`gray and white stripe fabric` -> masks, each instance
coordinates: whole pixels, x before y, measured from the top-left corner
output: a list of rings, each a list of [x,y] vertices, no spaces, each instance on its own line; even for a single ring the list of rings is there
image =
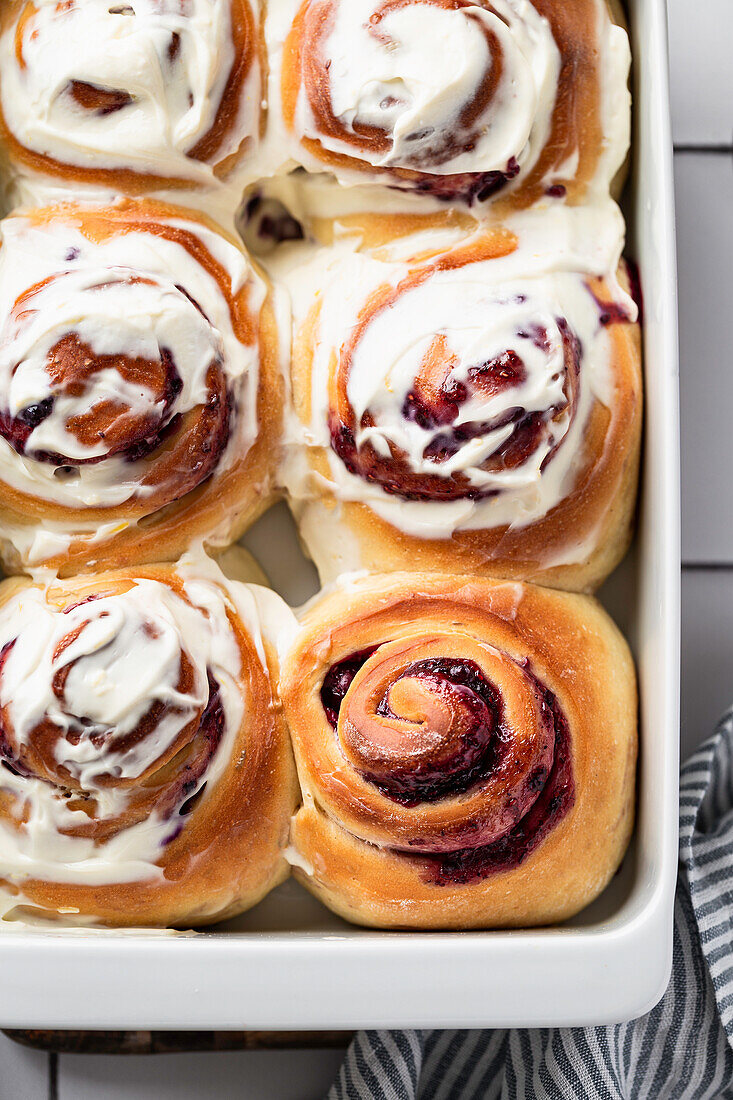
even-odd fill
[[[370,1031],[357,1035],[327,1100],[728,1100],[733,1100],[733,710],[722,719],[715,733],[683,767],[680,804],[680,870],[675,909],[673,976],[664,998],[650,1014],[628,1024],[593,1028],[486,1031]]]

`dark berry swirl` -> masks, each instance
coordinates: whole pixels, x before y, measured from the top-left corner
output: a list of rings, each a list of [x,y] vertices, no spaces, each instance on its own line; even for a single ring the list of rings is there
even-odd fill
[[[336,737],[336,750],[352,772],[354,797],[362,784],[377,790],[394,806],[384,813],[383,843],[395,849],[428,857],[426,873],[439,880],[448,867],[468,867],[467,876],[488,874],[526,857],[573,803],[573,785],[566,720],[558,703],[525,662],[519,662],[465,635],[413,635],[347,656],[327,670],[321,689],[322,706]]]
[[[398,929],[450,929],[527,927],[557,923],[577,913],[603,890],[623,858],[633,822],[637,702],[632,659],[621,636],[597,601],[535,585],[424,571],[345,576],[303,610],[296,639],[281,669],[281,691],[294,745],[304,801],[291,826],[294,872],[301,882],[339,915],[361,924]]]
[[[119,268],[104,274],[86,269],[66,271],[32,287],[18,299],[0,337],[3,359],[0,372],[0,434],[25,462],[26,475],[43,477],[42,466],[52,466],[65,487],[57,491],[112,505],[131,497],[149,498],[154,492],[158,508],[178,499],[204,482],[215,469],[228,442],[232,412],[220,337],[186,289]]]
[[[369,299],[349,340],[341,347],[331,380],[330,423],[331,447],[349,472],[386,493],[410,501],[480,500],[506,492],[514,494],[531,485],[552,465],[572,425],[579,396],[581,345],[567,321],[532,291],[484,285],[466,269],[453,270],[428,267],[406,276],[396,287],[384,287]]]

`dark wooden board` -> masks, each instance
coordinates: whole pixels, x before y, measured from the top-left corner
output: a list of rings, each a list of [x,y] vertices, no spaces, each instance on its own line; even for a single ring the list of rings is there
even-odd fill
[[[346,1048],[353,1037],[353,1032],[341,1031],[319,1032],[296,1032],[234,1031],[230,1032],[98,1031],[24,1030],[15,1029],[2,1032],[10,1039],[23,1045],[54,1053],[69,1054],[162,1054],[193,1052],[217,1052],[252,1050],[272,1050],[322,1048]]]

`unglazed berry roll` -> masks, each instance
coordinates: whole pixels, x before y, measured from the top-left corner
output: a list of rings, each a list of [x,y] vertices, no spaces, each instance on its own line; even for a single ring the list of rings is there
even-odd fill
[[[360,252],[328,258],[311,273],[295,272],[296,332],[293,355],[294,422],[285,474],[304,543],[326,583],[343,571],[415,568],[534,580],[573,590],[592,589],[606,577],[627,550],[636,491],[642,406],[637,308],[615,280],[621,237],[610,247],[621,216],[609,209],[604,219],[587,210],[558,226],[546,211],[532,216],[537,233],[491,229],[446,253],[398,262]],[[585,254],[575,247],[575,237],[598,245]]]
[[[180,565],[112,572],[44,585],[16,577],[0,585],[0,904],[4,917],[60,919],[69,923],[164,926],[208,923],[250,908],[287,875],[284,851],[290,817],[297,803],[297,786],[288,737],[274,686],[277,675],[275,636],[290,613],[270,591],[227,581],[211,562],[189,560]]]
[[[68,574],[87,568],[117,567],[140,561],[172,560],[198,538],[222,547],[235,540],[271,501],[282,404],[279,340],[270,291],[239,246],[203,217],[155,202],[129,200],[103,208],[63,205],[16,213],[0,225],[0,533],[10,571],[42,563]]]
[[[521,584],[419,574],[403,574],[344,582],[306,608],[294,646],[284,663],[282,688],[304,799],[291,831],[296,876],[329,907],[352,922],[380,927],[449,929],[534,926],[570,918],[600,894],[621,862],[632,830],[636,749],[636,690],[633,664],[626,644],[609,618],[591,598]]]
[[[366,0],[272,0],[269,30],[272,73],[270,101],[291,140],[294,158],[311,170],[330,171],[343,183],[377,182],[447,200],[483,201],[500,192],[514,205],[527,205],[546,195],[581,202],[595,185],[607,189],[625,159],[629,143],[630,103],[627,85],[630,55],[626,32],[616,24],[607,0]]]
[[[68,181],[92,182],[131,194],[166,186],[207,185],[227,174],[255,149],[261,135],[264,63],[259,0],[10,0],[4,0],[0,17],[0,130],[7,157],[16,169]]]

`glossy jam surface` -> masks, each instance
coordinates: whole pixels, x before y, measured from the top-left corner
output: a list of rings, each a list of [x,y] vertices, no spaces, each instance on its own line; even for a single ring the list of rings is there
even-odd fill
[[[501,753],[501,705],[498,693],[475,662],[433,658],[412,663],[401,674],[399,679],[419,678],[445,699],[454,712],[461,712],[464,730],[452,754],[435,765],[423,761],[410,768],[396,769],[387,776],[361,772],[362,776],[388,797],[405,806],[416,806],[465,792],[482,778],[496,763]],[[336,730],[340,708],[355,676],[375,650],[367,650],[353,655],[331,668],[324,681],[321,697],[329,723]],[[386,697],[379,703],[378,714],[386,718],[396,718]]]
[[[199,788],[200,780],[206,772],[223,736],[225,727],[225,717],[218,684],[210,671],[208,675],[209,691],[209,699],[202,715],[198,734],[204,745],[204,749],[186,768],[182,774],[178,791],[172,789],[167,812],[171,815],[178,809],[180,816],[185,816],[193,810],[192,792],[196,791],[196,799],[203,794],[203,787]]]
[[[450,706],[461,709],[464,729],[458,750],[434,769],[424,763],[409,768],[395,769],[388,777],[361,772],[361,777],[375,786],[381,793],[407,809],[464,794],[498,771],[510,757],[508,749],[514,734],[505,724],[500,690],[490,683],[474,661],[445,658],[433,658],[418,661],[404,669],[396,679],[419,678],[433,690],[451,692]],[[402,857],[417,860],[424,880],[437,886],[469,883],[518,866],[544,839],[572,807],[575,797],[571,744],[567,720],[555,695],[547,689],[526,664],[520,666],[537,701],[540,724],[553,748],[547,766],[538,766],[526,778],[520,819],[505,833],[490,843],[443,852],[430,852],[430,841],[415,840],[411,845],[415,855],[401,850]],[[329,724],[337,731],[341,707],[357,674],[378,647],[353,654],[331,667],[322,684],[321,699]],[[386,695],[376,710],[384,718],[393,718]]]
[[[328,721],[334,730],[337,726],[339,713],[344,699],[355,677],[377,647],[373,647],[355,653],[330,668],[324,679],[321,691],[321,699]]]
[[[536,781],[539,791],[538,797],[528,812],[517,825],[504,836],[488,845],[464,849],[441,855],[425,855],[420,857],[422,874],[426,882],[439,886],[468,884],[479,881],[489,875],[515,869],[534,851],[571,809],[575,800],[575,793],[570,736],[567,721],[555,696],[547,690],[542,690],[542,708],[547,720],[553,723],[555,735],[554,760],[549,776],[538,775]]]
[[[136,363],[128,363],[128,373],[144,375],[145,383],[156,385],[157,413],[156,417],[132,415],[130,410],[109,400],[106,408],[95,404],[74,416],[73,432],[82,443],[92,440],[103,440],[106,444],[106,454],[85,458],[73,458],[56,452],[27,447],[33,431],[53,414],[57,401],[70,398],[83,404],[89,378],[95,373],[120,370],[120,358],[116,356],[96,356],[91,348],[71,336],[62,339],[50,353],[48,371],[54,383],[54,395],[26,407],[16,416],[0,411],[0,433],[19,455],[30,454],[32,458],[58,467],[94,464],[119,454],[131,462],[143,458],[155,451],[177,427],[181,416],[170,415],[184,385],[168,349],[161,349],[159,364],[144,364],[144,370],[135,371]],[[218,395],[213,394],[214,412],[219,400]]]
[[[399,679],[417,678],[431,685],[436,693],[443,696],[456,714],[460,711],[466,728],[452,754],[434,766],[424,763],[415,768],[393,772],[389,777],[365,775],[382,793],[406,806],[414,806],[464,792],[480,780],[495,764],[501,748],[500,732],[501,706],[498,694],[474,662],[446,659],[425,659],[408,667]],[[387,717],[394,717],[385,699],[380,707],[380,712]]]
[[[463,200],[470,204],[485,202],[503,189],[519,174],[520,168],[516,158],[512,157],[503,171],[496,170],[483,173],[467,173],[442,176],[438,175],[423,175],[421,179],[409,187],[391,184],[398,189],[406,189],[429,195],[441,201],[452,202]]]

